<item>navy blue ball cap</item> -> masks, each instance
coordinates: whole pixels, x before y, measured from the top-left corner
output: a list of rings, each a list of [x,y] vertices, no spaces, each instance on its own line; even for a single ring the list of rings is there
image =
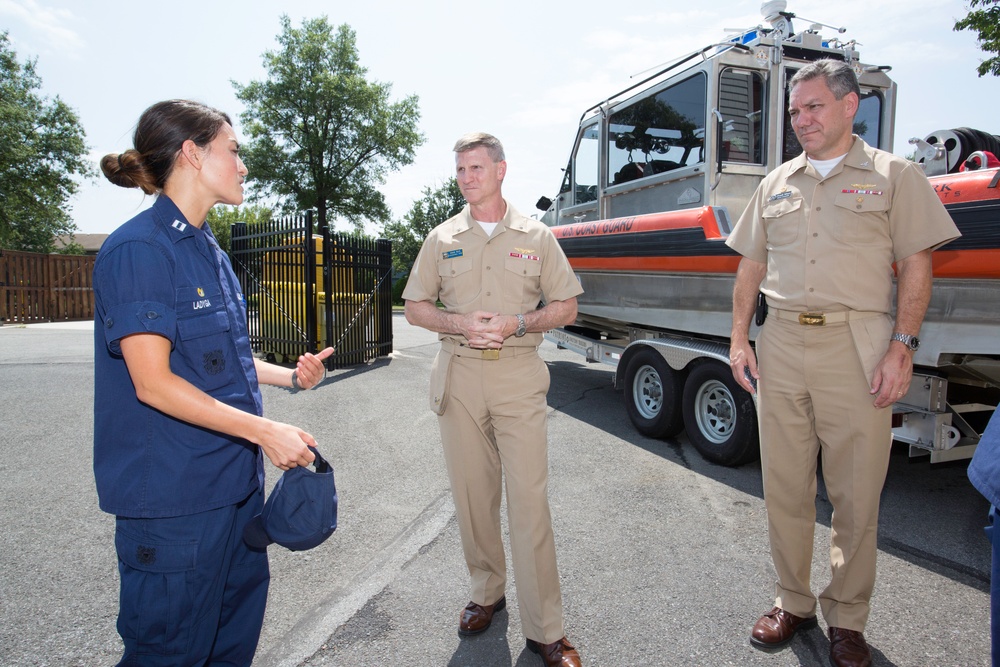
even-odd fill
[[[338,499],[332,467],[315,448],[310,447],[316,457],[313,463],[315,471],[308,467],[299,466],[285,471],[269,495],[260,514],[255,517],[245,526],[243,538],[247,544],[258,549],[265,549],[270,544],[275,543],[293,551],[312,549],[326,540],[337,527],[337,509]]]

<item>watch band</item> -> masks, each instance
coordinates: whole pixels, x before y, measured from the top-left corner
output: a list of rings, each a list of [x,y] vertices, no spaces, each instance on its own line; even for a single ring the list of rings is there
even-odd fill
[[[919,340],[916,336],[895,332],[892,335],[891,340],[900,342],[907,346],[912,351],[916,351],[919,346]]]
[[[516,316],[518,323],[518,325],[514,335],[517,337],[523,337],[526,332],[526,322],[523,314],[518,313]]]

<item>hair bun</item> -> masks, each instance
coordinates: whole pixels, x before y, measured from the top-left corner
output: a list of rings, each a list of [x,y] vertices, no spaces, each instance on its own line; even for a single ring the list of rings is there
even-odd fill
[[[136,149],[128,149],[121,153],[110,153],[104,156],[101,161],[101,169],[110,182],[121,187],[130,188],[141,188],[147,195],[156,193],[156,187],[152,182],[144,163],[141,155]]]

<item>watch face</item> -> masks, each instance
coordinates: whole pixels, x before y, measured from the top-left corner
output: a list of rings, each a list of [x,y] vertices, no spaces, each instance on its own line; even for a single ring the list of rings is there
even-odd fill
[[[915,351],[918,349],[920,342],[916,336],[898,333],[894,333],[891,339],[900,342],[907,346],[911,351]]]

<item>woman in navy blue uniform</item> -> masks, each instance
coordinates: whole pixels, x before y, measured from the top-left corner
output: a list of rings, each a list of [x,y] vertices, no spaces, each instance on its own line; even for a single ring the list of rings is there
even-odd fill
[[[94,469],[101,509],[116,516],[115,542],[121,582],[118,630],[125,644],[121,665],[250,665],[255,652],[264,615],[269,576],[266,551],[251,549],[242,539],[243,527],[263,506],[263,454],[282,470],[311,463],[314,438],[297,427],[263,418],[259,382],[305,390],[324,379],[323,361],[333,350],[301,356],[294,370],[254,359],[249,342],[243,296],[226,254],[221,251],[205,221],[214,204],[240,205],[246,168],[228,115],[196,102],[173,100],[154,104],[141,115],[133,137],[134,148],[102,158],[102,171],[111,182],[157,196],[153,205],[118,228],[103,245],[95,266],[95,426]]]

